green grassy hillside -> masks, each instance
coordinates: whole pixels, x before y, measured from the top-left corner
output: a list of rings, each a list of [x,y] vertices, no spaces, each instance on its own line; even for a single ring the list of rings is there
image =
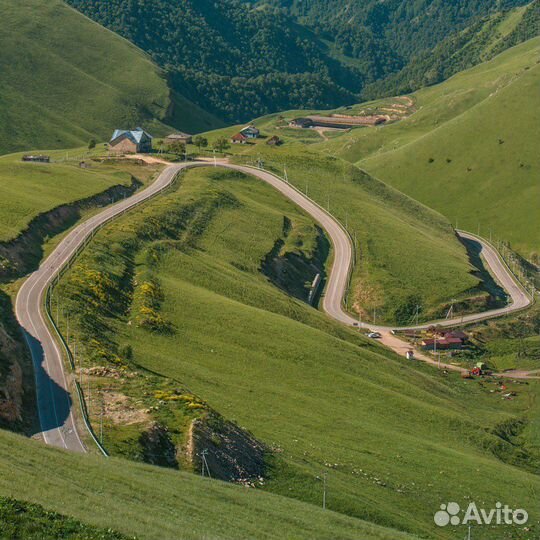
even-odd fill
[[[0,497],[0,522],[1,526],[0,537],[4,540],[22,539],[29,540],[60,540],[64,539],[81,540],[127,540],[127,537],[111,530],[100,529],[95,527],[88,526],[78,521],[60,514],[49,511],[39,505],[25,503],[11,498]]]
[[[459,311],[482,309],[489,297],[481,288],[482,276],[477,274],[468,259],[466,250],[457,239],[449,222],[442,216],[381,182],[342,159],[316,151],[340,139],[330,132],[328,142],[323,143],[320,135],[312,130],[299,130],[286,127],[286,121],[298,112],[290,111],[284,115],[274,115],[257,120],[256,124],[261,128],[264,137],[251,145],[234,145],[229,150],[237,162],[254,164],[260,158],[265,167],[282,176],[286,170],[290,182],[315,200],[334,214],[356,239],[356,261],[347,303],[351,312],[360,313],[363,320],[405,325],[410,324],[418,304],[422,320],[432,320],[445,315],[453,298],[459,300]],[[228,137],[239,128],[232,127],[207,134],[210,142],[223,135]],[[264,143],[270,135],[278,135],[286,143],[276,149]]]
[[[342,539],[390,540],[413,537],[398,532],[374,526],[368,523],[287,498],[200,478],[194,475],[141,465],[119,459],[77,455],[53,449],[0,430],[0,494],[42,505],[46,510],[60,513],[95,527],[111,528],[132,538],[173,540],[234,539],[244,540],[256,538],[280,540],[286,538],[313,540],[325,540],[331,537]],[[29,527],[21,538],[32,538],[29,533],[34,532],[37,539],[49,538],[47,524],[40,522],[36,512]],[[75,539],[95,538],[116,539],[118,535],[86,527],[78,529]],[[6,519],[6,524],[1,522],[0,539],[13,521],[8,514],[5,518],[0,506],[0,519]],[[60,521],[52,538],[69,538]],[[17,519],[23,519],[19,511]]]
[[[459,74],[442,84],[421,90],[413,95],[418,111],[406,120],[376,129],[359,129],[320,144],[318,148],[354,162],[379,178],[445,215],[449,220],[463,228],[480,232],[485,236],[508,241],[524,255],[529,256],[540,249],[540,218],[536,208],[540,195],[537,179],[540,169],[539,152],[540,95],[538,91],[540,76],[540,38],[536,38],[503,53],[491,61]]]
[[[127,186],[131,185],[133,175],[146,182],[157,169],[153,167],[142,167],[129,163],[100,163],[86,159],[90,168],[81,168],[75,154],[83,155],[83,151],[71,151],[71,158],[67,152],[50,152],[53,162],[49,164],[25,163],[21,161],[22,154],[13,154],[0,157],[0,242],[8,241],[18,236],[36,216],[62,205],[85,199],[102,192],[113,186],[120,185]]]
[[[45,164],[35,163],[22,163],[20,153],[0,157],[0,388],[0,395],[4,396],[5,388],[9,397],[0,408],[0,425],[27,432],[35,413],[32,392],[34,378],[31,365],[25,353],[26,349],[12,313],[12,307],[5,293],[13,295],[17,286],[11,282],[33,271],[55,242],[55,237],[70,228],[81,218],[116,199],[131,194],[135,189],[152,180],[160,166],[140,166],[133,162],[114,162],[102,163],[91,159],[85,149],[68,152],[49,152],[53,162]],[[22,380],[13,385],[12,374],[18,372],[19,365],[22,369]],[[80,159],[86,160],[87,168],[80,168]]]
[[[145,410],[149,416],[123,430],[110,414],[105,421],[105,445],[126,456],[129,444],[137,454],[138,434],[150,420],[165,423],[182,456],[186,430],[184,405],[162,389],[189,388],[201,401],[249,430],[271,448],[268,474],[262,489],[318,506],[321,496],[321,474],[328,473],[328,507],[333,511],[434,538],[454,538],[465,531],[457,529],[437,530],[433,524],[433,513],[442,501],[478,499],[489,505],[502,498],[530,508],[533,531],[537,525],[536,501],[540,491],[535,450],[529,450],[525,439],[504,438],[519,417],[526,428],[532,420],[527,417],[529,389],[519,387],[517,400],[502,401],[493,381],[484,385],[408,363],[279,291],[259,271],[261,261],[283,235],[284,215],[301,230],[310,230],[310,221],[266,185],[237,174],[208,170],[187,172],[176,192],[147,204],[137,215],[129,215],[100,232],[56,293],[70,313],[70,332],[77,331],[83,368],[97,365],[126,371],[120,386],[111,377],[90,377],[95,426],[99,417],[99,391],[125,394],[130,408]],[[310,234],[300,233],[297,250],[309,252]],[[491,529],[474,534],[479,538],[493,538]],[[151,289],[158,292],[140,303]],[[527,538],[519,531],[513,531],[516,538]]]
[[[164,76],[145,54],[123,39],[93,22],[58,0],[29,0],[23,3],[1,0],[2,21],[0,27],[0,72],[0,153],[30,148],[61,148],[79,146],[87,143],[92,138],[107,140],[116,127],[133,127],[140,123],[159,134],[168,129],[163,125],[169,123],[185,130],[201,130],[220,125],[214,118],[183,98],[171,94]]]

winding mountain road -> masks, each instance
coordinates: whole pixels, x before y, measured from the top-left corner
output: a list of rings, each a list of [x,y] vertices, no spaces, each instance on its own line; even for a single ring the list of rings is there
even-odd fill
[[[74,418],[71,394],[71,375],[66,373],[61,348],[45,319],[44,304],[47,289],[60,272],[86,243],[96,230],[111,220],[161,192],[169,187],[181,170],[194,167],[209,166],[209,162],[191,162],[167,166],[153,184],[129,198],[109,207],[76,227],[64,238],[52,253],[23,284],[16,299],[16,314],[32,356],[35,372],[38,407],[42,435],[45,443],[82,453],[87,450],[79,435]],[[358,321],[343,310],[343,299],[347,289],[353,254],[350,239],[344,228],[325,210],[286,181],[268,172],[250,167],[219,162],[220,167],[236,170],[254,176],[270,185],[314,218],[328,234],[334,247],[334,260],[323,299],[323,308],[331,317],[347,325],[358,326]],[[526,307],[531,303],[531,299],[514,280],[510,273],[493,248],[483,240],[468,233],[458,232],[462,238],[478,242],[481,247],[481,254],[501,285],[509,294],[511,302],[507,307],[439,322],[442,326],[452,326],[507,314]],[[402,355],[409,346],[390,333],[394,327],[365,325],[383,334],[383,343]],[[415,328],[427,328],[428,323]],[[425,361],[434,361],[425,357]]]

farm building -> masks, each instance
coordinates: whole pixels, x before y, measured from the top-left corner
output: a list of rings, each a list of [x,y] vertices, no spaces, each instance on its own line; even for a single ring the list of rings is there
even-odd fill
[[[109,144],[109,151],[116,153],[144,153],[151,152],[152,148],[152,136],[147,133],[143,129],[138,127],[134,130],[115,130]]]
[[[306,129],[306,128],[310,128],[314,126],[314,125],[313,121],[309,118],[299,118],[292,120],[289,124],[290,127]]]
[[[50,157],[45,155],[25,155],[21,158],[23,162],[33,162],[46,163],[50,163]]]
[[[252,125],[249,125],[241,130],[240,133],[246,137],[248,139],[255,139],[259,137],[260,133],[259,129]]]
[[[462,331],[450,331],[452,332],[447,332],[445,335],[446,338],[454,338],[459,339],[464,343],[466,343],[469,339],[469,338],[468,334]]]
[[[192,141],[192,135],[180,132],[176,133],[174,133],[169,135],[164,139],[164,143],[167,144],[171,144],[177,142],[178,142],[182,144],[190,144]]]
[[[231,137],[231,142],[234,144],[246,144],[248,140],[248,137],[246,136],[241,132],[239,132]]]
[[[324,127],[344,129],[348,129],[359,126],[374,126],[382,124],[387,120],[385,116],[377,115],[365,116],[332,115],[328,117],[322,116],[310,116],[309,118],[313,123],[314,126],[319,127]]]
[[[290,127],[307,129],[306,128],[318,127],[338,129],[350,129],[354,127],[365,126],[374,126],[379,125],[387,121],[386,117],[381,115],[361,116],[334,115],[328,116],[320,116],[316,115],[303,118],[299,118],[292,120],[289,124]]]
[[[442,338],[440,339],[430,338],[422,341],[421,345],[423,349],[428,350],[439,350],[462,349],[463,343],[460,339],[454,338]]]

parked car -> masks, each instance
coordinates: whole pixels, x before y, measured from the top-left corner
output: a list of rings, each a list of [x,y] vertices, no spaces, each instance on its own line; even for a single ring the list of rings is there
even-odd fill
[[[381,338],[381,334],[378,332],[372,332],[368,334],[369,339],[370,338],[375,339]]]

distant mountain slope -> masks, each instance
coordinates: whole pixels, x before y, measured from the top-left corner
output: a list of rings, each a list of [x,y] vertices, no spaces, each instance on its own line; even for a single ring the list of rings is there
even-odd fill
[[[142,124],[158,131],[165,129],[163,123],[171,122],[186,130],[201,130],[220,125],[216,119],[200,110],[193,104],[172,95],[164,76],[148,57],[124,40],[96,24],[58,0],[27,0],[23,2],[0,1],[2,19],[0,23],[0,124],[0,153],[31,148],[59,148],[86,144],[90,138],[107,139],[114,127]]]
[[[386,48],[401,59],[405,63],[419,52],[431,49],[450,35],[466,28],[479,18],[495,12],[527,4],[529,0],[469,0],[465,1],[447,0],[365,0],[359,1],[339,0],[259,0],[259,4],[269,4],[282,7],[286,12],[297,17],[299,21],[314,29],[318,33],[333,41],[337,49],[352,57],[360,57],[359,53],[368,52],[365,43],[377,44],[383,43]]]
[[[364,88],[409,67],[415,72],[432,72],[433,64],[424,65],[423,57],[447,38],[470,27],[469,34],[479,31],[479,21],[496,13],[525,5],[529,0],[471,0],[464,2],[449,0],[394,0],[383,2],[372,0],[352,2],[348,0],[223,0],[217,3],[212,0],[186,0],[182,2],[131,0],[66,0],[73,6],[93,19],[123,36],[150,54],[155,61],[169,73],[174,88],[202,107],[228,122],[238,122],[281,110],[297,108],[330,108],[357,102]],[[460,70],[483,59],[474,55],[471,62]],[[423,77],[416,77],[420,82],[414,89],[425,83]],[[516,34],[515,40],[525,39]]]
[[[229,121],[239,121],[283,108],[305,106],[336,106],[342,103],[355,101],[354,93],[362,86],[362,76],[358,70],[346,66],[327,56],[323,43],[307,29],[300,26],[283,14],[253,7],[236,0],[186,0],[182,2],[129,0],[112,0],[106,3],[96,0],[67,0],[70,4],[93,19],[125,37],[149,53],[159,64],[170,72],[176,88],[193,100]]]
[[[510,241],[524,256],[532,256],[540,251],[540,216],[538,212],[540,163],[540,36],[504,52],[490,61],[460,73],[443,83],[412,94],[418,111],[406,120],[378,129],[354,130],[320,145],[328,152],[337,154],[358,164],[372,174],[443,214],[461,227],[497,240]]]
[[[362,93],[366,99],[390,95],[396,95],[413,91],[419,88],[440,82],[459,72],[491,59],[508,48],[540,35],[540,0],[535,0],[529,4],[508,11],[495,13],[476,22],[461,32],[450,36],[432,50],[421,52],[401,71],[383,80],[367,86]]]

